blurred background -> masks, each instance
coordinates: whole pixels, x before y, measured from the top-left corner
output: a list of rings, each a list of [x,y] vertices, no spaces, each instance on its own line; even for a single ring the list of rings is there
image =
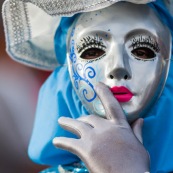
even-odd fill
[[[27,149],[32,131],[35,113],[37,101],[38,93],[40,87],[50,73],[33,69],[17,63],[12,60],[8,56],[5,51],[5,43],[2,22],[2,16],[0,16],[0,138],[0,173],[36,173],[45,168],[35,164],[28,158],[27,153]],[[2,8],[2,4],[4,0],[0,0],[0,9]]]

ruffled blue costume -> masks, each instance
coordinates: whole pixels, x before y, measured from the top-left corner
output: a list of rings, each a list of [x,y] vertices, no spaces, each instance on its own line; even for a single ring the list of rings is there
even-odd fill
[[[62,116],[77,118],[83,115],[87,115],[87,112],[79,100],[73,88],[70,80],[67,66],[60,66],[55,70],[43,85],[40,91],[34,128],[29,148],[29,155],[32,160],[40,164],[45,164],[54,166],[73,163],[79,161],[79,158],[68,152],[54,147],[52,143],[53,138],[61,136],[74,137],[72,134],[62,129],[57,122],[58,118]],[[173,61],[171,61],[168,77],[165,87],[161,96],[144,118],[143,137],[145,148],[149,151],[151,159],[151,173],[166,173],[173,172]],[[65,63],[66,59],[66,47],[65,42],[68,29],[76,16],[69,18],[62,18],[61,24],[57,30],[55,37],[55,42],[56,54],[60,63]],[[173,17],[169,13],[162,0],[156,2],[147,4],[156,11],[163,23],[167,24],[173,36]]]

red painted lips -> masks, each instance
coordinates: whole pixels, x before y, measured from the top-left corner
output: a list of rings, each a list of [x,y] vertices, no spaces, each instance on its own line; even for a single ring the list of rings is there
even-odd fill
[[[111,91],[115,97],[119,102],[126,102],[130,101],[133,96],[133,92],[132,94],[131,91],[129,91],[126,87],[122,86],[118,87],[116,86],[109,89],[111,90]]]

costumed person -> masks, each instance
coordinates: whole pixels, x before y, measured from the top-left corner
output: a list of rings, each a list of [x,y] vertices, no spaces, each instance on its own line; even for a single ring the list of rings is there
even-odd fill
[[[172,99],[171,95],[172,85],[171,79],[173,74],[170,61],[172,53],[172,39],[171,35],[172,31],[172,17],[168,11],[163,1],[152,2],[147,5],[136,5],[125,2],[119,2],[117,3],[108,1],[102,4],[97,2],[95,6],[87,4],[89,8],[82,8],[80,3],[76,6],[64,7],[60,1],[48,4],[41,2],[32,2],[52,15],[71,15],[78,12],[95,11],[67,18],[51,17],[41,10],[38,17],[29,15],[34,9],[36,13],[39,9],[30,3],[23,1],[7,1],[4,5],[4,17],[8,52],[17,60],[40,68],[49,69],[57,66],[57,61],[55,61],[51,39],[55,30],[55,50],[59,65],[40,90],[38,105],[35,124],[29,148],[29,154],[32,159],[38,163],[59,166],[56,171],[87,172],[87,169],[82,164],[76,164],[80,159],[66,151],[55,148],[52,143],[53,138],[56,146],[64,148],[78,155],[85,163],[90,172],[105,172],[118,171],[129,172],[149,171],[148,160],[146,150],[148,150],[151,158],[151,165],[150,172],[169,172],[173,171],[172,154],[172,138],[171,134],[173,130],[171,126]],[[63,127],[81,137],[80,139],[54,138],[62,136],[73,138],[74,136],[61,128],[57,123],[57,119],[62,116],[70,117],[75,119],[87,114],[95,114],[76,120],[62,118],[58,121]],[[138,129],[142,120],[138,120],[131,129],[125,117],[125,115],[130,123],[140,117],[144,117],[143,140],[146,151],[141,143],[142,140],[139,132],[134,129]],[[38,25],[37,21],[40,16],[45,18],[45,27]],[[21,19],[22,23],[15,22],[16,16]],[[109,87],[113,94],[109,90],[105,85],[96,83],[100,81]],[[66,52],[67,50],[68,68],[66,64]],[[117,144],[120,148],[115,148],[118,141],[123,145]],[[18,16],[14,15],[17,8],[21,8],[17,11]],[[124,144],[130,144],[129,147],[122,147]],[[43,44],[50,39],[50,44]],[[147,3],[147,1],[137,1],[140,3]],[[61,8],[57,11],[58,3]],[[119,126],[121,131],[116,131]],[[134,149],[129,151],[130,146]],[[11,16],[12,21],[8,20]],[[18,26],[19,32],[16,31]],[[121,106],[117,103],[116,98]],[[120,135],[118,139],[116,135]],[[115,131],[119,133],[112,133]]]

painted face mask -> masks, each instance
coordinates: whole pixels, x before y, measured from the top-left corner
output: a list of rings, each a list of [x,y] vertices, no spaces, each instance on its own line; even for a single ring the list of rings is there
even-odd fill
[[[80,15],[73,25],[68,37],[68,50],[67,54],[68,60],[68,64],[71,80],[74,88],[78,96],[90,114],[96,114],[104,117],[105,112],[100,100],[97,96],[94,87],[97,82],[102,82],[108,86],[117,100],[118,100],[124,111],[127,116],[129,122],[133,121],[144,114],[159,97],[163,89],[169,67],[170,52],[171,44],[171,36],[169,31],[162,23],[152,9],[146,5],[140,6],[128,3],[118,3],[105,9]]]

